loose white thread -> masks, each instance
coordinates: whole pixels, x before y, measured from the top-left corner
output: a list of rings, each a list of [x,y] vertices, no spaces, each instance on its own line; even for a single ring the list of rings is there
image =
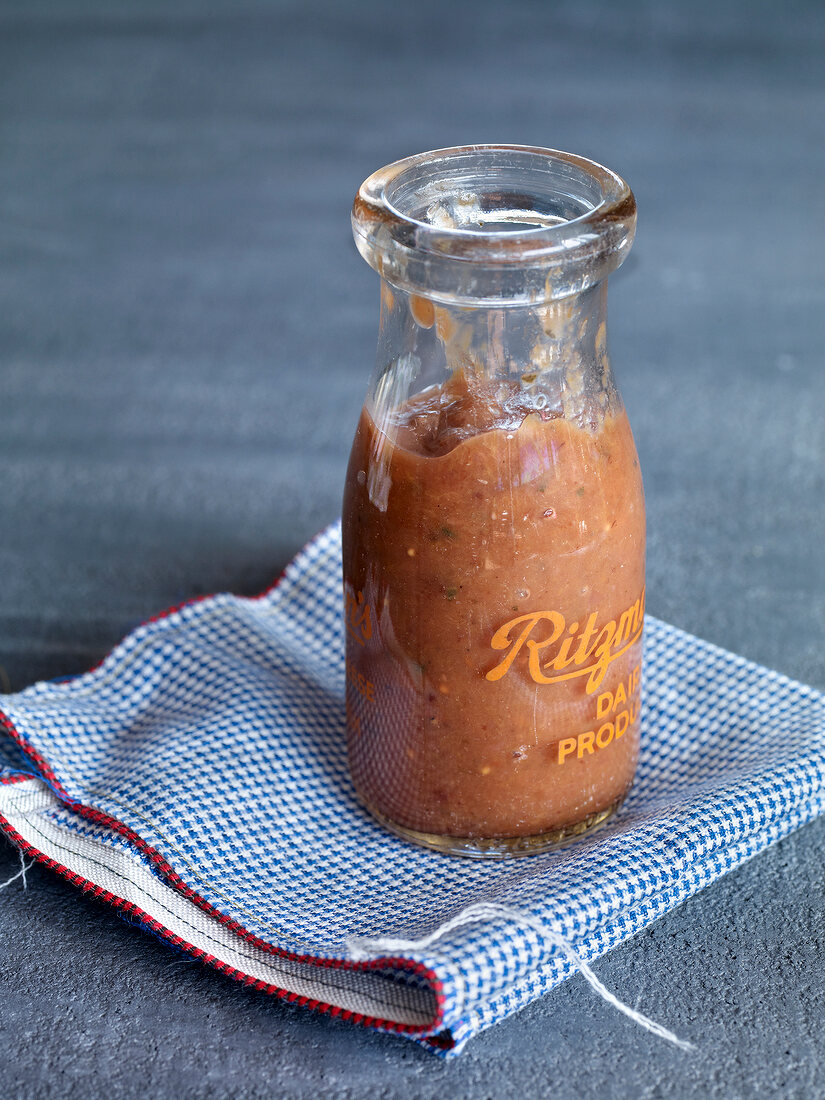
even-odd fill
[[[26,872],[33,866],[34,860],[26,864],[22,851],[18,853],[20,854],[21,869],[4,883],[0,884],[0,890],[4,889],[21,877],[23,880],[23,889],[27,890]]]
[[[400,952],[429,947],[451,931],[474,922],[502,918],[528,925],[546,942],[561,951],[572,965],[585,979],[599,996],[644,1029],[686,1051],[696,1050],[694,1044],[680,1038],[662,1025],[644,1015],[620,1000],[604,986],[589,966],[578,954],[566,938],[545,926],[535,918],[511,908],[493,903],[480,903],[469,907],[427,935],[417,940],[385,938],[367,939],[350,936],[346,941],[352,957],[359,961],[378,951]]]

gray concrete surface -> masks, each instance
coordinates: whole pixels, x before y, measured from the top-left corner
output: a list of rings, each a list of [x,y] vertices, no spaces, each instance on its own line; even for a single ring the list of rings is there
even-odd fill
[[[825,689],[825,202],[825,7],[812,4],[540,2],[302,3],[4,0],[0,5],[0,672],[14,687],[89,667],[130,627],[164,606],[222,587],[248,594],[264,586],[308,537],[337,514],[346,456],[374,354],[378,286],[349,239],[348,206],[361,178],[395,157],[426,148],[486,139],[552,145],[597,157],[630,179],[641,209],[637,246],[611,288],[611,350],[641,453],[649,504],[649,607],[656,615]],[[638,1031],[575,979],[473,1042],[459,1060],[445,1065],[402,1041],[361,1031],[251,993],[170,950],[39,868],[0,893],[0,1086],[3,1096],[577,1097],[825,1097],[825,935],[824,822],[816,822],[695,898],[598,964],[598,975],[619,995],[699,1043],[687,1056]],[[16,871],[18,855],[0,841],[0,883]]]

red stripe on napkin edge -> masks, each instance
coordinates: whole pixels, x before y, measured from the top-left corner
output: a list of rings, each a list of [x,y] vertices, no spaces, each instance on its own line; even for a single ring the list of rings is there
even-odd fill
[[[119,897],[43,853],[32,845],[0,813],[0,828],[13,844],[25,855],[59,874],[83,892],[110,905],[126,915],[135,918],[151,932],[229,977],[251,988],[277,997],[288,1002],[374,1029],[415,1035],[427,1043],[443,1050],[450,1050],[455,1044],[449,1032],[441,1031],[431,1035],[425,1034],[426,1026],[408,1025],[360,1013],[295,993],[251,976],[235,968],[178,936],[140,907]],[[342,964],[369,969],[393,960],[373,960],[365,964],[351,964],[345,959]],[[22,776],[0,780],[4,784],[24,781],[31,777]],[[441,1022],[441,1003],[439,1011],[430,1027],[438,1027]],[[296,958],[286,952],[270,949],[291,958]],[[257,946],[254,937],[248,936],[249,941]],[[322,960],[325,965],[335,965]]]

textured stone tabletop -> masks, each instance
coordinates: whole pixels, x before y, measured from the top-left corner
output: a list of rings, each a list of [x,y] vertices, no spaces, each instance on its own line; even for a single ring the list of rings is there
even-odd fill
[[[566,148],[604,161],[632,182],[640,209],[637,245],[611,285],[610,351],[639,445],[649,504],[649,610],[662,618],[819,688],[825,688],[825,12],[821,5],[491,2],[319,3],[3,0],[0,24],[0,679],[11,688],[90,667],[130,628],[160,609],[205,591],[259,591],[310,536],[337,515],[347,453],[375,353],[378,283],[352,245],[348,211],[356,187],[371,170],[407,153],[469,141],[506,141]],[[781,842],[598,962],[596,972],[613,992],[699,1045],[689,1056],[638,1030],[575,979],[472,1042],[460,1059],[445,1064],[404,1041],[341,1024],[248,991],[137,930],[39,867],[0,891],[0,1090],[3,1096],[571,1097],[575,1098],[825,1096],[824,820]],[[0,883],[19,869],[17,852],[0,840]]]

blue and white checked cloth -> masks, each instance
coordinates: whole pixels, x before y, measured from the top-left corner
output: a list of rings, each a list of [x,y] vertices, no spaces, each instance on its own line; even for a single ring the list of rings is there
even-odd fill
[[[552,947],[552,935],[563,936],[583,960],[593,960],[749,857],[825,809],[825,696],[652,619],[647,619],[642,757],[635,786],[623,809],[604,830],[553,853],[515,861],[475,863],[420,850],[383,831],[356,803],[348,776],[345,749],[340,530],[334,525],[300,553],[275,589],[255,600],[221,595],[198,601],[137,629],[95,670],[69,681],[42,683],[0,700],[6,736],[0,735],[0,823],[19,846],[197,956],[245,981],[313,1007],[417,1039],[440,1052],[457,1052],[470,1037],[553,988],[574,970],[568,956]],[[364,942],[390,937],[428,942],[397,953]],[[464,911],[472,918],[431,937],[432,932]]]

